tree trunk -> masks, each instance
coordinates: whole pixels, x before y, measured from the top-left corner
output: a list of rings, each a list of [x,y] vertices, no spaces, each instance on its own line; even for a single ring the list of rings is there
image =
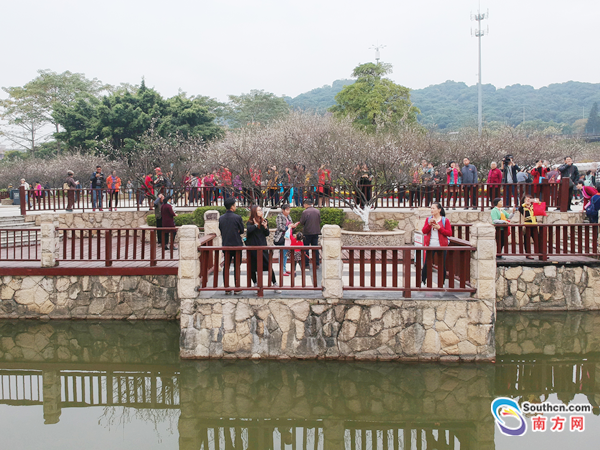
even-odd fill
[[[369,216],[370,212],[373,208],[372,206],[368,205],[367,205],[363,207],[358,206],[354,206],[353,205],[352,210],[363,222],[363,231],[370,231],[369,224]]]

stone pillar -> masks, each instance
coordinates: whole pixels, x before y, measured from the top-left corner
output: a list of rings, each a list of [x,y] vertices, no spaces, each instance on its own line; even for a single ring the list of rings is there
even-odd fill
[[[200,265],[198,253],[199,239],[199,230],[197,226],[193,225],[185,225],[180,227],[178,232],[179,236],[179,257],[178,280],[178,295],[182,302],[186,299],[195,299],[197,295],[196,287],[200,285]]]
[[[495,227],[490,224],[479,223],[471,227],[471,236],[470,238],[471,244],[478,249],[472,254],[471,261],[471,284],[476,287],[477,291],[473,297],[483,300],[491,301],[495,306],[496,296],[496,252]]]
[[[322,229],[322,262],[323,266],[322,277],[323,297],[330,299],[338,299],[343,297],[343,283],[342,276],[343,272],[342,255],[341,228],[336,225],[324,225]]]
[[[55,424],[59,422],[61,414],[61,376],[59,371],[43,371],[42,375],[43,391],[43,406],[44,424]]]
[[[210,210],[205,212],[204,217],[204,235],[214,234],[216,236],[213,242],[213,246],[221,246],[222,242],[221,235],[219,227],[219,219],[220,215],[218,211]]]
[[[53,220],[53,215],[42,215],[41,232],[41,267],[47,268],[50,267],[54,267],[58,265],[59,249],[59,243],[58,234],[55,228],[55,224]]]

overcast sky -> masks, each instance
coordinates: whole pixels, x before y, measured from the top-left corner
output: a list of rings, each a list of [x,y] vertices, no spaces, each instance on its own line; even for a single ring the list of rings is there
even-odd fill
[[[374,60],[373,44],[384,44],[380,59],[393,65],[392,80],[414,89],[450,80],[477,83],[477,39],[469,33],[477,24],[469,16],[479,8],[476,0],[370,0],[308,0],[298,1],[276,0],[167,0],[105,0],[101,2],[78,0],[4,0],[2,7],[2,26],[0,30],[3,64],[0,73],[0,86],[19,86],[34,78],[38,69],[79,72],[110,84],[125,82],[138,84],[142,77],[165,96],[175,95],[180,88],[189,94],[201,94],[227,101],[227,95],[262,89],[276,94],[293,96],[349,76],[356,65]],[[520,83],[539,87],[571,80],[598,83],[600,60],[596,51],[600,2],[589,0],[488,0],[481,3],[482,12],[489,9],[490,19],[483,22],[490,33],[483,38],[483,82],[500,87]]]

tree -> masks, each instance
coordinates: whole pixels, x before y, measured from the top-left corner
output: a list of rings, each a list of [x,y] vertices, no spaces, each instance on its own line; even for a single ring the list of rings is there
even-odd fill
[[[229,103],[225,117],[232,128],[237,128],[249,124],[266,124],[273,120],[287,115],[290,111],[290,107],[283,97],[278,97],[274,94],[266,92],[262,90],[252,90],[247,94],[242,94],[238,96],[233,95],[229,95]]]
[[[585,128],[585,133],[588,134],[594,134],[592,135],[600,134],[600,118],[598,114],[598,103],[594,102],[589,115]]]
[[[205,97],[186,97],[183,93],[166,100],[154,89],[146,87],[144,80],[135,92],[125,89],[99,99],[91,97],[78,99],[71,107],[58,106],[54,114],[55,119],[64,128],[64,132],[55,133],[56,138],[65,142],[71,147],[79,147],[83,149],[99,148],[100,144],[108,146],[130,161],[134,159],[142,135],[152,127],[159,136],[165,137],[178,134],[184,137],[198,136],[209,140],[222,135],[222,129],[214,122],[215,116],[209,109],[212,105],[208,104]]]
[[[410,102],[410,90],[382,76],[391,73],[391,65],[383,63],[367,63],[357,66],[354,70],[352,76],[358,79],[354,84],[345,86],[335,97],[337,104],[329,109],[337,118],[351,117],[356,127],[372,133],[379,128],[388,128],[406,124],[415,124],[417,120],[417,115],[420,111]]]
[[[48,137],[51,133],[44,130],[45,125],[52,125],[58,134],[59,130],[59,124],[52,115],[57,104],[67,108],[74,103],[76,99],[82,96],[96,96],[107,87],[97,79],[87,80],[83,74],[66,71],[60,74],[49,70],[40,70],[37,77],[22,87],[11,87],[2,89],[9,94],[9,98],[0,103],[3,110],[2,118],[6,120],[9,124],[18,127],[19,132],[8,130],[3,133],[10,141],[29,149],[32,153],[38,142]],[[60,151],[60,142],[56,142],[58,151]]]

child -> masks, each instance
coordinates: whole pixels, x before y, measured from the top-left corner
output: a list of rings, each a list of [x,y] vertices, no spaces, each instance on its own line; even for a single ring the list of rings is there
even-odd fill
[[[290,245],[293,246],[304,246],[303,241],[304,237],[302,233],[303,232],[297,232],[295,238],[292,234],[290,237]],[[295,271],[296,263],[300,262],[302,252],[300,251],[293,251],[294,255],[294,277],[295,275]]]

